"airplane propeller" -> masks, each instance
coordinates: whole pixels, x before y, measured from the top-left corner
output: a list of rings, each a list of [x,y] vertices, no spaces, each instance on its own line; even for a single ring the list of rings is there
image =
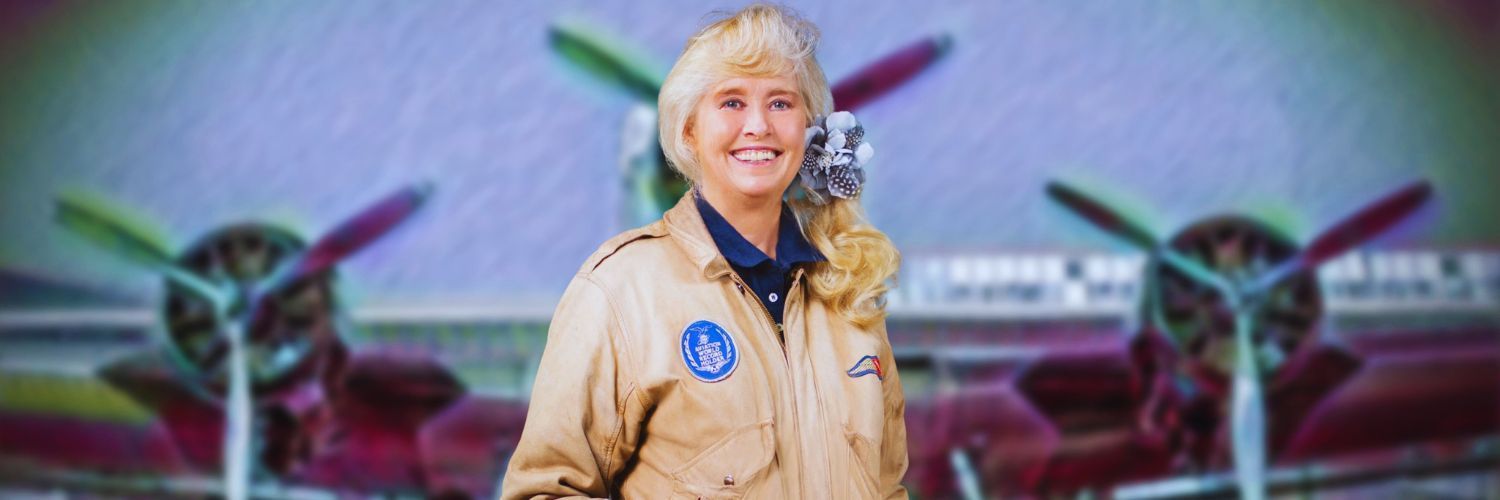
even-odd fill
[[[1142,250],[1196,282],[1217,289],[1234,314],[1235,348],[1232,378],[1231,425],[1232,459],[1242,499],[1264,499],[1264,482],[1267,459],[1265,389],[1256,359],[1252,336],[1257,329],[1256,319],[1271,290],[1289,277],[1308,271],[1381,234],[1412,213],[1431,197],[1431,185],[1418,180],[1366,206],[1324,231],[1296,255],[1257,277],[1237,283],[1163,244],[1144,225],[1132,220],[1079,189],[1057,182],[1048,183],[1046,190],[1050,197],[1100,229]]]
[[[79,194],[60,195],[56,205],[57,221],[66,229],[104,250],[134,264],[165,275],[168,280],[209,303],[229,345],[229,386],[225,409],[224,481],[226,498],[235,500],[247,498],[250,483],[253,418],[249,375],[244,335],[259,313],[264,300],[305,278],[321,273],[374,242],[411,216],[431,194],[431,185],[419,184],[399,190],[346,220],[275,272],[264,286],[243,288],[231,284],[215,285],[174,262],[157,232],[125,211],[98,198]]]

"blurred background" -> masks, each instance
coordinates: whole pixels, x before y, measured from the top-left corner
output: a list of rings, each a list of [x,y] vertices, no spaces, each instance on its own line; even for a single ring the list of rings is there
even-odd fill
[[[1500,4],[1481,0],[1227,3],[1138,1],[1086,3],[1008,0],[916,6],[899,2],[791,2],[823,31],[819,57],[835,88],[837,108],[855,110],[878,151],[863,198],[872,221],[893,239],[905,258],[887,321],[906,389],[912,462],[906,483],[922,499],[1084,495],[1142,498],[1287,494],[1341,497],[1497,498],[1500,483]],[[196,497],[243,487],[256,497],[492,497],[521,427],[550,312],[577,266],[607,237],[656,218],[682,186],[663,169],[655,140],[654,91],[686,40],[714,11],[743,5],[651,0],[618,4],[461,2],[257,3],[19,1],[0,5],[0,496]],[[1162,255],[1182,257],[1231,283],[1265,283],[1225,288]]]

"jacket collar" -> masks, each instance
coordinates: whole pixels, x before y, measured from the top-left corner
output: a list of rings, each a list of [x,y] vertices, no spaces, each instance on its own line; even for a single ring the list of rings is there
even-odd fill
[[[696,200],[698,196],[696,189],[690,189],[676,204],[664,214],[663,219],[671,235],[691,261],[701,270],[704,276],[710,279],[717,279],[730,273],[732,269],[713,238],[699,209]],[[803,238],[798,230],[797,239],[803,243],[796,251],[807,261],[811,262],[827,260]],[[794,280],[804,275],[799,265],[792,275]],[[778,254],[783,251],[783,243],[778,242]],[[789,214],[784,213],[783,224]],[[791,217],[794,225],[795,218]],[[787,228],[783,228],[784,235]]]
[[[710,236],[720,252],[734,268],[741,270],[751,269],[768,262],[773,262],[776,266],[786,269],[800,264],[826,260],[805,238],[797,221],[790,209],[783,203],[778,224],[778,236],[776,247],[777,259],[774,260],[747,240],[705,200],[701,197],[701,193],[696,193],[694,200]]]
[[[688,257],[702,272],[704,276],[710,279],[717,279],[730,273],[731,269],[727,261],[719,252],[696,206],[695,200],[695,189],[690,189],[676,204],[663,215],[663,220],[674,240]]]

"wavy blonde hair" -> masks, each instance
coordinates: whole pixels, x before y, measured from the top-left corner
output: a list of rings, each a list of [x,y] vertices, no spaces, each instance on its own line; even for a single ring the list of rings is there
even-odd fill
[[[829,84],[815,56],[820,31],[786,7],[754,3],[703,28],[687,42],[683,52],[668,75],[658,97],[660,142],[669,164],[696,186],[702,177],[696,154],[684,137],[695,107],[711,86],[728,77],[764,77],[791,74],[799,87],[807,120],[831,112],[833,104]],[[809,280],[812,293],[822,299],[838,314],[860,327],[870,327],[885,319],[885,293],[892,287],[900,261],[899,253],[886,235],[869,223],[858,200],[834,198],[828,205],[815,205],[794,195],[789,202],[808,241],[828,259],[813,266]]]

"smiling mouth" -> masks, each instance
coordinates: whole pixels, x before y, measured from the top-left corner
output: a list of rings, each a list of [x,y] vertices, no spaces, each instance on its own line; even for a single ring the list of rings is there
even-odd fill
[[[780,151],[762,148],[748,148],[731,151],[730,156],[742,163],[748,164],[754,166],[762,166],[768,164],[773,160],[781,155]]]

